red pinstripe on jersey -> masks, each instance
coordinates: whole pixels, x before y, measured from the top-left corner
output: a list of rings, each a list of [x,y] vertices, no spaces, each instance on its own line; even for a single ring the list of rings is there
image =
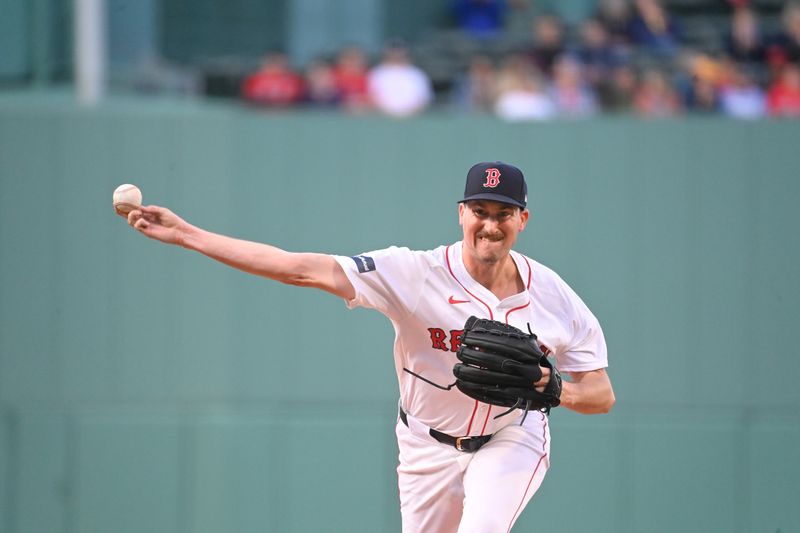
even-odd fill
[[[531,302],[530,303],[530,298],[527,303],[524,305],[513,308],[508,311],[505,316],[505,321],[507,325],[509,320],[509,315],[513,312],[523,309],[529,306]],[[532,270],[528,261],[524,256],[522,256],[525,260],[528,270],[528,277],[526,287],[527,290],[530,290],[531,283],[532,277]],[[486,424],[488,421],[491,410],[491,405],[487,414],[486,420],[484,423],[484,427],[482,430],[481,435],[483,435],[485,428]]]
[[[526,257],[522,256],[526,263],[528,270],[528,276],[526,288],[530,290],[532,278],[532,270],[530,265]],[[530,303],[530,297],[528,301],[525,305],[510,309],[506,314],[505,319],[506,324],[508,324],[508,319],[510,314],[518,310],[523,309],[529,306],[531,302]]]
[[[466,435],[470,435],[472,424],[474,420],[475,414],[476,414],[479,402],[475,399],[475,404],[473,410],[468,426],[467,430]]]
[[[508,311],[505,316],[505,321],[507,325],[508,323],[509,316],[512,312],[523,309],[529,306],[530,304],[530,299],[525,305],[519,306]]]
[[[485,434],[485,429],[489,419],[491,413],[492,407],[492,405],[489,405],[481,432],[480,434],[481,436]]]
[[[468,294],[473,298],[485,306],[489,314],[489,318],[493,320],[493,313],[489,305],[469,291],[459,279],[454,274],[450,260],[449,253],[451,246],[448,245],[445,253],[448,269],[451,275],[464,290]],[[475,399],[475,403],[466,434],[466,435],[470,435],[472,426],[479,402]],[[484,434],[482,430],[481,435]],[[484,429],[486,424],[484,423]]]
[[[490,306],[466,288],[466,287],[456,276],[452,268],[449,251],[452,245],[448,245],[446,249],[445,255],[449,273],[464,290],[468,294],[483,305],[487,309],[490,319],[494,319],[492,310]],[[526,263],[528,272],[526,288],[529,290],[532,282],[532,269],[526,257],[522,256]],[[476,399],[474,408],[468,425],[467,436],[471,433],[472,426],[479,402]],[[509,310],[505,316],[505,322],[508,323],[508,318],[511,313],[518,310],[526,308],[530,305],[530,299],[526,304]],[[485,419],[481,430],[480,435],[484,435],[492,408],[491,404],[487,411]]]
[[[507,533],[510,532],[511,528],[515,521],[525,501],[527,494],[530,489],[532,483],[535,478],[543,460],[547,457],[546,449],[547,443],[547,417],[542,413],[540,413],[543,423],[543,445],[542,449],[543,453],[536,465],[527,485],[519,504],[508,526]],[[528,269],[528,276],[527,289],[530,290],[532,279],[532,270],[530,264],[525,256],[522,257],[524,258]],[[508,321],[508,315],[512,312],[527,307],[530,303],[530,298],[527,304],[523,306],[509,310],[506,315],[506,324]]]
[[[526,263],[528,270],[528,277],[526,289],[530,290],[532,279],[532,270],[527,258],[528,257],[522,256]]]
[[[507,533],[510,532],[511,528],[515,521],[525,501],[528,492],[538,472],[542,462],[548,456],[546,452],[547,440],[547,417],[542,413],[540,413],[543,423],[543,445],[542,449],[543,453],[536,465],[527,485],[519,504],[508,526]],[[525,261],[528,268],[528,274],[527,289],[530,290],[532,279],[532,270],[528,259],[524,256],[522,256]],[[509,310],[506,315],[506,324],[508,321],[508,317],[511,312],[527,307],[531,303],[529,298],[528,304]]]
[[[531,302],[529,297],[528,302],[524,305],[513,308],[508,311],[505,316],[505,321],[508,325],[509,315],[513,312],[523,309],[529,306]],[[529,291],[531,284],[532,274],[532,270],[528,261],[525,256],[521,256],[525,259],[526,264],[528,268],[528,278],[526,287]],[[484,423],[484,430],[488,419],[489,412],[487,413],[487,417]],[[491,413],[491,405],[489,410]],[[483,429],[481,433],[483,435]]]
[[[493,320],[493,313],[489,305],[469,291],[459,279],[454,274],[450,260],[449,253],[451,246],[449,245],[446,250],[446,260],[449,271],[451,275],[462,288],[473,298],[485,306],[489,314],[489,318]]]
[[[540,414],[544,423],[543,428],[543,445],[542,449],[543,453],[536,465],[520,502],[508,526],[507,533],[510,532],[511,528],[519,513],[525,501],[526,496],[543,460],[547,457],[546,449],[547,443],[547,419],[543,412]]]

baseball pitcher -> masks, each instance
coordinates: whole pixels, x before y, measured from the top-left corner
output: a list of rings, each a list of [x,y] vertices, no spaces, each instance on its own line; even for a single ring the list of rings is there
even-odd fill
[[[511,248],[528,223],[526,179],[517,167],[501,162],[483,162],[468,170],[464,197],[458,202],[458,220],[464,234],[460,241],[422,252],[394,246],[349,257],[312,253],[293,253],[265,244],[240,240],[199,229],[162,207],[143,206],[128,213],[128,223],[147,237],[193,250],[235,268],[287,284],[321,289],[342,298],[349,308],[361,306],[377,310],[391,320],[396,332],[393,352],[400,393],[396,429],[399,452],[398,483],[404,532],[472,532],[493,533],[509,531],[541,484],[548,469],[551,443],[548,420],[551,410],[559,406],[586,414],[608,412],[616,401],[607,372],[607,348],[599,322],[572,289],[552,270]]]

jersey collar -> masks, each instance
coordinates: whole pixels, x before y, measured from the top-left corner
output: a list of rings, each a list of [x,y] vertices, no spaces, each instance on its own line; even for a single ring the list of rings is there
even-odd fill
[[[453,273],[460,284],[468,291],[493,307],[500,309],[517,307],[529,301],[529,292],[531,280],[531,267],[528,261],[520,254],[512,250],[510,254],[516,266],[518,274],[526,289],[501,301],[489,290],[472,278],[463,262],[462,247],[462,241],[458,241],[450,247],[450,263],[453,267]]]

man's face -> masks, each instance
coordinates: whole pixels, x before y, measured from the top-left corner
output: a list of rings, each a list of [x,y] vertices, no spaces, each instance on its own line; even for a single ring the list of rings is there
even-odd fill
[[[464,246],[467,253],[480,263],[489,264],[496,263],[506,257],[514,244],[518,235],[524,228],[530,212],[508,204],[485,200],[477,200],[459,204],[459,223],[462,227],[464,238]]]

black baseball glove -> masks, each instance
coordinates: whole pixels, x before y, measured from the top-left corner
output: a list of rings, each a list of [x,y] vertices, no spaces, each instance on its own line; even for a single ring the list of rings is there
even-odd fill
[[[466,322],[457,356],[460,361],[453,368],[457,388],[465,394],[482,402],[509,408],[502,416],[518,408],[529,410],[541,410],[547,413],[560,404],[561,376],[540,349],[536,335],[532,333],[526,333],[512,326],[496,321],[471,316]],[[536,391],[533,384],[542,378],[541,366],[549,368],[551,373],[549,381],[543,392]]]

